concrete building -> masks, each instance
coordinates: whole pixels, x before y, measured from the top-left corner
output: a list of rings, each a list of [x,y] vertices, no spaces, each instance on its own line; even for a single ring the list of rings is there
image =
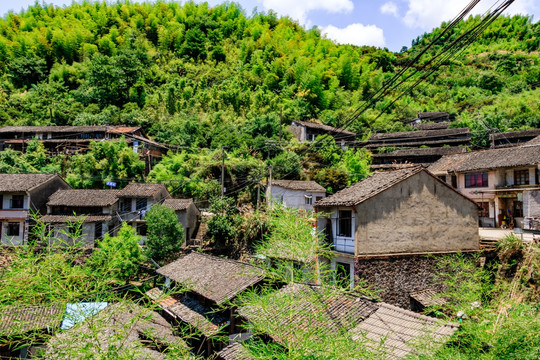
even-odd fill
[[[475,201],[480,206],[480,222],[483,227],[493,227],[510,226],[512,221],[514,226],[522,228],[525,217],[531,217],[540,216],[540,208],[530,205],[540,201],[537,194],[540,189],[539,180],[540,158],[540,144],[533,143],[517,147],[492,149],[445,156],[427,169],[454,187],[464,195]]]
[[[41,220],[43,223],[47,224],[52,233],[51,243],[71,245],[75,241],[86,245],[93,246],[107,233],[115,235],[118,222],[117,216],[118,190],[85,190],[60,190],[51,195],[47,204],[47,215],[43,216]],[[82,222],[82,232],[79,238],[74,239],[74,225],[79,222]]]
[[[446,254],[454,252],[475,251],[479,250],[478,221],[478,211],[475,203],[421,167],[384,172],[378,172],[353,185],[317,202],[315,206],[317,211],[323,211],[331,215],[327,218],[318,219],[318,227],[335,250],[335,257],[331,262],[331,268],[340,270],[343,277],[348,278],[353,286],[358,270],[362,265],[362,259],[420,255],[425,254]],[[403,284],[411,283],[410,291],[417,290],[426,284],[427,279],[403,279]],[[402,271],[395,267],[396,272]]]
[[[201,213],[193,201],[193,199],[174,199],[170,198],[164,201],[163,205],[168,207],[172,209],[176,212],[178,220],[181,223],[184,230],[186,244],[191,245],[191,240],[196,237],[200,222]]]
[[[303,209],[308,210],[313,210],[313,204],[318,201],[326,197],[326,189],[314,181],[282,180],[273,180],[268,185],[266,193],[267,203],[274,202],[282,203],[286,207]]]
[[[356,137],[356,133],[343,129],[310,121],[304,121],[294,120],[291,124],[289,128],[297,140],[302,143],[315,141],[316,137],[320,135],[328,135],[333,137],[338,145],[344,147],[348,141],[355,141]]]
[[[28,239],[29,231],[29,226],[31,225],[30,212],[36,212],[43,215],[46,211],[46,203],[49,196],[60,189],[69,189],[70,187],[62,178],[54,174],[0,174],[0,236],[2,244],[19,245],[26,244]]]
[[[120,190],[117,194],[119,201],[118,211],[121,219],[131,225],[141,237],[141,241],[143,244],[147,234],[147,226],[145,216],[146,212],[150,211],[151,206],[157,203],[161,203],[171,197],[164,184],[150,183],[129,183],[124,189]]]

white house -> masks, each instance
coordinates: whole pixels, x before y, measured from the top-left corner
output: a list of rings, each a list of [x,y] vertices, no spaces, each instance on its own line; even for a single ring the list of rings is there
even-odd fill
[[[314,210],[313,206],[315,202],[326,197],[326,189],[314,181],[281,180],[273,180],[268,185],[266,194],[268,202],[272,201],[280,203],[287,207],[294,208],[298,208],[308,210]]]

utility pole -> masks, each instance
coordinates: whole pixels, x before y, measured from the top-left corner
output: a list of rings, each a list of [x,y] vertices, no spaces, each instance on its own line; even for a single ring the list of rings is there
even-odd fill
[[[225,193],[224,181],[225,173],[225,146],[222,146],[222,160],[221,179],[221,198],[223,198]]]
[[[272,199],[272,165],[270,165],[269,168],[269,175],[267,187],[267,207],[269,208],[271,207]]]
[[[260,183],[261,179],[259,176],[258,180],[257,193],[257,202],[256,209],[259,210],[260,204]]]
[[[280,144],[281,146],[282,136],[282,124],[283,116],[282,114],[283,110],[283,106],[281,106],[280,113],[280,118],[279,139]]]

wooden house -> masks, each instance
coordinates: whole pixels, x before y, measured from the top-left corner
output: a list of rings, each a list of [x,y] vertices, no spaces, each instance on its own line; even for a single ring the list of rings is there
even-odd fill
[[[47,203],[47,214],[40,219],[52,230],[52,237],[50,241],[57,244],[74,240],[90,246],[94,246],[96,242],[103,238],[105,232],[115,236],[118,221],[117,214],[118,190],[98,190],[79,189],[75,190],[60,190],[51,195]],[[71,238],[74,233],[73,225],[78,222],[82,222],[82,233],[80,238],[76,239]]]
[[[460,146],[471,146],[471,134],[469,128],[452,128],[450,129],[426,130],[422,130],[372,134],[364,147],[373,151],[380,148],[405,148],[426,146],[427,147]]]
[[[177,199],[169,198],[164,201],[163,205],[170,208],[174,210],[177,216],[178,221],[181,223],[184,230],[186,244],[191,245],[191,243],[196,236],[198,232],[200,221],[201,213],[198,208],[194,203],[193,199]]]
[[[343,129],[311,121],[304,121],[294,120],[291,124],[289,128],[297,140],[302,143],[315,141],[316,137],[322,135],[328,135],[333,137],[338,145],[342,146],[346,146],[346,142],[355,141],[356,137],[356,133]]]
[[[17,245],[27,244],[29,234],[29,229],[32,224],[30,216],[31,211],[41,214],[46,214],[46,203],[49,196],[60,189],[69,189],[71,188],[60,176],[53,174],[0,174],[0,239],[2,244]]]
[[[372,159],[371,170],[378,170],[397,169],[401,167],[405,164],[426,166],[438,160],[443,156],[452,154],[463,153],[467,150],[465,146],[458,146],[454,147],[417,148],[398,149],[388,152],[378,153],[376,152],[372,154]]]
[[[538,136],[540,136],[540,129],[531,129],[527,130],[522,130],[518,131],[504,132],[494,133],[490,134],[489,139],[491,148],[498,148],[518,146],[523,145]]]

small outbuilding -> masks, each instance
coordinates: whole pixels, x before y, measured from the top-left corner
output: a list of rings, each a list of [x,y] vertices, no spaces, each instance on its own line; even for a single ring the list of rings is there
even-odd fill
[[[163,205],[170,208],[174,210],[178,218],[178,222],[182,224],[184,231],[186,242],[187,245],[191,244],[191,240],[195,238],[199,227],[200,221],[201,212],[195,204],[193,199],[179,199],[167,198],[163,203]]]

